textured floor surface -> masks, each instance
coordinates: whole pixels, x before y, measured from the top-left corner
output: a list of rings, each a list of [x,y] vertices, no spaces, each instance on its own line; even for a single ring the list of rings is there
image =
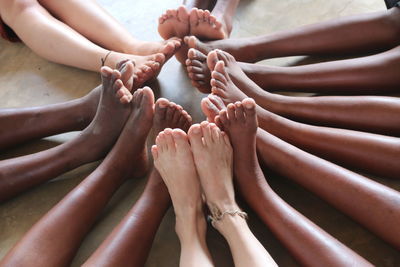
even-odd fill
[[[38,57],[22,44],[13,44],[0,39],[0,108],[11,108],[37,106],[66,101],[85,95],[100,82],[98,74],[71,68],[51,63]],[[334,1],[314,0],[242,0],[235,17],[232,37],[243,37],[269,33],[342,16],[385,9],[383,0],[338,0]],[[273,187],[282,198],[329,233],[378,266],[399,266],[400,256],[398,252],[366,230],[318,198],[282,177],[269,174],[268,178]],[[81,167],[63,175],[52,181],[37,187],[7,202],[0,205],[0,259],[32,225],[96,167],[98,163],[92,163]],[[157,18],[167,8],[177,7],[182,0],[118,0],[98,0],[102,5],[137,37],[148,40],[158,40],[157,27]],[[145,178],[133,181],[129,181],[121,187],[84,241],[73,262],[73,266],[79,266],[90,255],[136,201],[142,191]],[[158,79],[158,85],[152,86],[157,94],[179,103],[192,114],[196,121],[204,119],[198,105],[203,95],[195,91],[189,83],[184,70],[173,58],[165,66]],[[146,266],[178,266],[179,243],[174,231],[174,217],[171,209],[161,224]],[[250,227],[280,266],[299,266],[288,252],[254,214],[250,213]],[[50,148],[73,137],[76,133],[70,133],[44,139],[7,151],[0,151],[0,159],[5,159]],[[218,266],[233,266],[225,241],[211,228],[208,234],[209,245]],[[262,64],[293,65],[304,59],[296,57],[264,61]],[[400,183],[377,178],[377,180],[399,190]]]

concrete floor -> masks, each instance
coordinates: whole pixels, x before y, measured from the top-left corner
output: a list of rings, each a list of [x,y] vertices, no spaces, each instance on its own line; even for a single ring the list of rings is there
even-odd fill
[[[54,64],[38,57],[22,44],[12,44],[0,39],[0,108],[12,108],[37,106],[66,101],[85,95],[100,82],[98,74]],[[314,0],[288,0],[284,1],[266,0],[242,0],[235,17],[232,37],[254,36],[347,15],[381,10],[385,8],[383,0],[338,0],[334,1]],[[398,252],[375,236],[313,195],[282,177],[268,174],[269,181],[278,194],[295,208],[328,232],[377,266],[400,266],[400,256]],[[33,189],[7,202],[0,205],[0,258],[2,258],[27,230],[96,167],[98,163],[91,163],[67,173],[54,180]],[[101,4],[137,37],[149,40],[158,40],[157,27],[157,18],[165,9],[178,6],[182,0],[147,1],[143,0],[129,1],[98,0]],[[74,260],[72,266],[79,266],[90,255],[136,201],[142,191],[145,179],[126,182],[113,198],[109,205],[83,243]],[[195,121],[200,121],[204,118],[199,109],[199,102],[203,95],[198,92],[190,85],[183,68],[172,58],[165,66],[158,79],[158,85],[153,86],[157,94],[179,103],[193,115]],[[161,224],[146,266],[177,266],[179,257],[179,243],[174,231],[174,217],[171,209]],[[284,266],[294,266],[298,265],[288,252],[251,211],[249,225],[279,265]],[[52,147],[73,137],[77,133],[69,133],[43,139],[11,150],[0,152],[0,160],[39,151]],[[218,266],[232,266],[232,260],[225,241],[211,227],[208,236],[210,249]],[[261,64],[294,65],[303,59],[298,57],[263,61]],[[375,178],[379,181],[400,191],[400,182]]]

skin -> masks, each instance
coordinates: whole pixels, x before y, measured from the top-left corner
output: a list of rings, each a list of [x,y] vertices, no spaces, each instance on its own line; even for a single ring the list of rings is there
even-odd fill
[[[95,88],[87,95],[81,98],[67,102],[49,105],[41,107],[6,109],[0,109],[0,124],[4,126],[0,130],[0,149],[8,148],[28,141],[71,131],[76,131],[85,129],[92,121],[96,114],[102,90],[102,84]],[[121,99],[125,95],[129,96],[128,92],[136,89],[138,85],[137,77],[134,73],[135,69],[131,61],[121,61],[116,68],[120,70],[121,75],[120,79],[124,85],[119,92]],[[145,74],[149,78],[152,72]],[[127,93],[124,88],[129,88]],[[24,127],[16,127],[20,125],[24,125]]]
[[[61,174],[84,164],[98,160],[104,157],[117,140],[131,112],[131,105],[128,104],[131,98],[130,93],[123,85],[120,79],[121,75],[119,71],[103,67],[101,71],[103,84],[99,103],[95,117],[88,127],[72,140],[50,149],[33,154],[11,159],[0,161],[0,200],[3,201],[34,186],[54,178]]]
[[[4,266],[69,266],[82,240],[96,220],[113,194],[127,178],[144,175],[142,167],[147,165],[143,163],[145,148],[145,141],[152,125],[154,97],[150,88],[146,87],[135,92],[131,104],[132,111],[122,132],[113,148],[98,168],[65,197],[32,227],[5,257],[0,264]]]
[[[134,61],[139,68],[144,67],[149,60],[163,64],[165,60],[173,55],[180,46],[180,40],[176,38],[162,42],[143,42],[135,39],[116,21],[108,14],[94,1],[87,1],[83,2],[70,0],[61,2],[26,0],[2,0],[0,4],[1,16],[4,22],[14,30],[22,41],[36,53],[50,61],[87,70],[98,71],[101,66],[101,59],[105,59],[109,51],[115,51],[108,55],[104,65],[114,68],[119,61],[126,59]],[[61,19],[59,20],[52,16],[50,12],[51,12]],[[39,31],[41,36],[46,36],[46,38],[37,38]],[[30,21],[30,27],[26,27],[26,21]],[[100,24],[102,31],[97,31]]]
[[[232,166],[233,162],[232,148],[228,136],[219,129],[214,123],[202,122],[200,125],[196,124],[191,127],[188,134],[193,154],[194,161],[202,188],[206,199],[207,206],[212,213],[215,209],[221,212],[228,211],[238,211],[240,209],[235,200],[235,196],[233,184]],[[239,267],[252,266],[278,266],[266,250],[253,234],[249,228],[246,221],[242,217],[238,216],[225,215],[221,220],[215,221],[213,225],[224,237],[228,242],[233,258],[235,266]]]
[[[400,119],[396,115],[400,110],[400,101],[394,97],[368,96],[328,96],[310,97],[288,96],[269,93],[261,88],[248,77],[243,71],[234,57],[227,53],[220,50],[216,50],[209,53],[208,58],[197,50],[190,49],[189,52],[189,58],[195,58],[190,62],[194,65],[200,65],[199,60],[203,62],[207,62],[207,66],[200,67],[188,66],[189,77],[193,79],[206,77],[204,75],[196,74],[196,71],[202,72],[205,68],[213,70],[218,60],[222,60],[225,65],[225,70],[234,85],[233,87],[241,90],[231,90],[223,94],[224,98],[229,99],[232,101],[242,100],[244,95],[254,98],[259,106],[274,113],[294,120],[312,124],[357,130],[396,136],[400,136]],[[211,91],[211,85],[208,83],[207,89],[202,91]],[[206,80],[211,81],[211,71],[207,76]],[[196,82],[191,82],[195,85]]]
[[[210,13],[207,7],[211,10],[210,1],[184,1],[182,5],[177,9],[169,9],[159,17],[159,24],[158,29],[160,36],[166,39],[174,37],[183,38],[188,35],[193,35],[197,36],[203,40],[211,40],[228,38],[232,30],[232,20],[236,10],[239,0],[217,0]],[[188,46],[182,46],[176,55],[177,60],[183,64],[187,58]]]
[[[190,48],[195,48],[206,55],[213,49],[220,49],[232,54],[238,60],[243,71],[259,86],[265,90],[272,91],[290,91],[345,94],[384,94],[397,92],[400,81],[396,71],[400,63],[399,33],[400,29],[400,9],[394,8],[387,11],[340,19],[329,22],[308,26],[286,32],[265,36],[235,40],[228,39],[226,40],[203,43],[195,37],[185,37],[185,43]],[[382,52],[383,49],[388,51],[365,57],[292,67],[277,67],[242,63],[246,62],[254,62],[269,58],[276,57],[300,55],[321,55],[365,53],[373,53]],[[199,90],[207,90],[207,70],[198,64],[188,64],[202,69],[195,72],[201,75],[192,80],[199,83]],[[364,34],[364,29],[368,28],[368,34]],[[346,38],[338,38],[333,36],[343,36]]]
[[[292,144],[301,149],[342,165],[363,171],[375,175],[398,179],[400,171],[400,139],[398,138],[334,128],[316,126],[295,122],[277,115],[257,106],[257,114],[261,128],[287,142]],[[212,76],[211,83],[213,93],[221,98],[225,104],[234,103],[242,100],[247,97],[240,89],[236,87],[226,70],[224,61],[218,61],[215,66]]]
[[[298,183],[359,223],[396,248],[399,248],[399,236],[394,233],[399,233],[397,221],[400,219],[400,211],[399,207],[400,199],[400,193],[388,187],[327,161],[310,154],[290,144],[285,142],[264,130],[258,127],[257,136],[257,151],[262,162],[271,170]],[[235,109],[229,108],[220,115],[227,113],[227,117]],[[218,106],[214,117],[224,108]],[[216,120],[217,125],[221,125],[221,121]],[[349,205],[349,203],[357,203],[357,205]],[[287,162],[293,162],[296,164],[287,164]]]
[[[285,202],[271,189],[266,180],[258,162],[256,151],[256,136],[258,125],[257,126],[256,105],[254,100],[247,98],[235,106],[231,117],[225,116],[228,112],[221,112],[221,116],[217,115],[219,125],[230,137],[233,149],[233,154],[235,181],[240,193],[248,203],[257,213],[265,223],[285,245],[301,264],[307,266],[372,266],[371,264],[324,231],[295,210]],[[214,113],[211,109],[209,114]],[[209,118],[211,121],[215,118]]]
[[[168,191],[157,170],[153,168],[143,193],[132,208],[121,221],[84,264],[84,266],[143,266],[148,256],[151,246],[160,223],[170,205],[170,199]],[[155,111],[153,123],[153,130],[157,134],[168,127],[181,129],[187,131],[191,123],[191,117],[179,105],[162,98],[155,103]]]
[[[168,128],[158,134],[156,141],[156,145],[152,147],[152,152],[155,166],[159,172],[168,189],[173,205],[176,218],[176,223],[175,230],[181,243],[180,266],[214,266],[206,242],[206,221],[202,210],[203,208],[201,197],[201,192],[200,183],[197,178],[196,174],[196,170],[188,141],[187,136],[182,130]]]

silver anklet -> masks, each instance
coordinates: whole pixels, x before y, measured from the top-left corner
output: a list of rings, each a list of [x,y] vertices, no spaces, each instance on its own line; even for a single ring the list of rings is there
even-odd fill
[[[209,221],[211,221],[211,225],[215,228],[215,222],[220,221],[224,218],[225,215],[235,216],[237,215],[241,217],[245,220],[249,219],[247,213],[240,210],[228,211],[221,212],[218,208],[214,207],[210,209],[211,215],[208,216]]]

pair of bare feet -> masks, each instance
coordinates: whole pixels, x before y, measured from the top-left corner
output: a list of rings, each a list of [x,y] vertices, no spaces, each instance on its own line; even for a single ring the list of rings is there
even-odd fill
[[[228,211],[239,210],[235,200],[232,176],[232,163],[233,159],[232,148],[227,134],[220,129],[230,132],[242,131],[241,127],[247,124],[253,124],[257,127],[255,115],[255,106],[254,101],[247,99],[242,103],[230,107],[227,112],[221,108],[221,112],[217,118],[218,126],[214,123],[204,122],[191,126],[187,134],[179,129],[166,129],[160,133],[156,139],[156,144],[152,148],[155,165],[167,186],[171,196],[176,216],[176,231],[182,240],[184,235],[190,234],[189,227],[200,235],[205,235],[206,225],[203,212],[202,192],[204,193],[207,204],[210,210]],[[209,110],[208,114],[217,114],[216,110]],[[219,229],[218,221],[215,228]],[[197,226],[192,228],[194,222]],[[241,141],[233,137],[237,142]]]
[[[105,65],[111,68],[118,68],[118,64],[122,61],[127,60],[131,61],[134,66],[134,73],[136,76],[137,84],[141,85],[146,82],[158,76],[159,72],[160,72],[162,67],[168,59],[172,57],[178,51],[181,46],[182,39],[175,37],[173,37],[167,40],[161,42],[163,43],[155,42],[149,42],[147,50],[139,49],[140,54],[128,53],[115,52],[113,51],[105,55],[102,59]],[[137,49],[132,49],[132,51],[137,51]],[[154,44],[158,44],[155,47]]]
[[[198,50],[191,48],[188,52],[188,59],[186,60],[186,64],[188,75],[191,80],[192,85],[196,87],[201,92],[214,94],[220,97],[225,104],[233,103],[237,101],[241,101],[247,97],[245,93],[240,89],[249,89],[253,86],[251,80],[243,71],[233,56],[226,52],[221,50],[213,50],[206,55]]]
[[[161,97],[154,105],[154,96],[152,90],[148,87],[138,89],[133,92],[127,88],[131,86],[135,77],[132,64],[129,60],[119,64],[119,70],[113,70],[108,67],[101,68],[102,86],[100,100],[98,106],[97,112],[92,122],[88,127],[88,135],[99,135],[103,137],[99,139],[100,141],[106,138],[115,140],[119,136],[123,136],[125,132],[131,132],[138,136],[147,136],[149,129],[153,123],[154,117],[154,128],[157,133],[168,127],[180,128],[186,130],[190,127],[191,121],[191,116],[180,106]],[[140,160],[136,165],[139,171],[149,164],[142,162],[147,159],[145,151],[145,142],[143,142],[143,147]],[[104,148],[103,154],[109,146],[101,145],[98,146]]]
[[[213,14],[209,11],[196,8],[193,8],[189,11],[183,4],[177,9],[168,9],[165,13],[160,16],[158,29],[160,36],[166,39],[173,37],[178,37],[182,38],[189,35],[194,35],[201,39],[213,40],[220,39],[224,39],[228,37],[232,29],[232,25],[227,25],[222,16]]]

